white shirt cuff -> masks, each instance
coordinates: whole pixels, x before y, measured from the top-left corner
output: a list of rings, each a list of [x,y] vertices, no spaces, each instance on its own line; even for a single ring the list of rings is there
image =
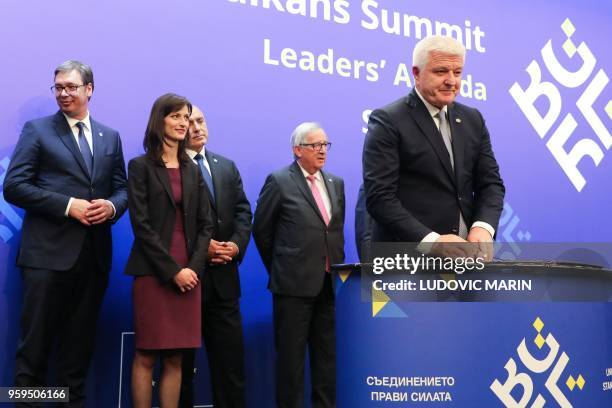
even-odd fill
[[[70,197],[66,208],[64,213],[65,217],[69,217],[69,213],[71,205],[74,199],[73,197]]]
[[[477,221],[472,224],[471,228],[478,227],[480,227],[488,231],[491,235],[491,237],[494,237],[495,233],[495,229],[489,224],[485,222],[479,221]]]
[[[437,241],[440,236],[441,235],[437,233],[432,231],[432,232],[425,236],[417,246],[416,249],[419,252],[426,254],[430,253],[434,243]]]

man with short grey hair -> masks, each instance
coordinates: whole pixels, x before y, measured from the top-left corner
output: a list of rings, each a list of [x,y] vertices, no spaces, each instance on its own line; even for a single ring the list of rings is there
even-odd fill
[[[17,350],[15,366],[15,387],[39,387],[48,385],[47,367],[54,344],[57,352],[55,368],[56,380],[51,385],[69,388],[69,407],[85,407],[85,380],[94,345],[97,318],[107,284],[112,254],[111,225],[119,219],[127,207],[126,176],[121,142],[118,132],[94,120],[89,113],[88,104],[94,89],[93,74],[90,67],[78,61],[70,60],[57,67],[51,88],[60,110],[53,115],[26,122],[16,146],[4,182],[4,196],[7,201],[25,210],[25,215],[17,264],[22,270],[24,293],[21,320],[21,338]]]
[[[459,92],[466,51],[461,43],[449,37],[432,36],[421,40],[414,48],[412,70],[416,85],[410,94],[380,109],[374,110],[370,116],[363,152],[363,173],[368,213],[375,219],[373,241],[390,242],[395,241],[420,243],[418,248],[423,251],[456,256],[473,255],[471,247],[462,243],[474,242],[485,257],[491,258],[492,242],[502,209],[505,190],[493,152],[490,137],[483,118],[479,111],[454,101]],[[445,245],[445,243],[460,243],[460,245]]]
[[[258,200],[253,223],[253,237],[269,276],[269,288],[273,295],[273,314],[277,354],[276,387],[277,406],[284,408],[302,407],[304,400],[304,372],[306,348],[309,352],[312,381],[311,399],[313,408],[335,407],[335,304],[330,265],[344,262],[344,236],[343,232],[345,209],[344,184],[342,179],[323,170],[331,144],[322,128],[317,123],[305,122],[296,127],[291,137],[291,145],[295,160],[292,164],[269,175],[262,189]]]

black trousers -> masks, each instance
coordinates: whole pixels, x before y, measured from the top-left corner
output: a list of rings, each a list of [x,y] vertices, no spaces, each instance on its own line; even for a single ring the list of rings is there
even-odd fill
[[[327,274],[320,294],[313,298],[307,298],[277,295],[273,295],[273,308],[277,356],[276,373],[276,398],[278,408],[299,408],[304,406],[304,377],[306,348],[308,347],[310,360],[312,392],[311,393],[312,408],[326,408],[335,407],[336,386],[335,303],[330,274]]]
[[[66,407],[85,407],[85,386],[86,376],[94,348],[97,319],[108,281],[108,271],[100,271],[95,261],[95,255],[90,237],[87,236],[75,265],[68,271],[22,268],[24,291],[21,319],[21,336],[16,355],[15,370],[15,387],[33,387],[48,386],[69,387],[70,402],[62,405]],[[56,380],[49,385],[48,380],[48,366],[53,350],[55,353]],[[17,407],[41,406],[30,403],[19,403]]]
[[[202,326],[204,343],[209,363],[213,398],[213,404],[215,408],[242,408],[246,406],[245,397],[244,352],[242,321],[240,312],[239,299],[222,300],[214,289],[205,291],[202,318]],[[182,366],[182,377],[181,392],[179,404],[179,408],[192,408],[194,404],[194,370],[195,350],[189,349],[184,352]]]

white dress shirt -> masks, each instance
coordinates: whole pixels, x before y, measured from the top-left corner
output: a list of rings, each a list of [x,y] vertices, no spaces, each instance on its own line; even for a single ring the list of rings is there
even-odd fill
[[[203,158],[203,161],[204,165],[208,172],[211,176],[212,178],[212,172],[211,174],[210,166],[205,155],[205,145],[199,153],[193,150],[189,149],[185,149],[185,150],[187,154],[196,165],[198,164],[195,158],[196,154],[201,154]]]

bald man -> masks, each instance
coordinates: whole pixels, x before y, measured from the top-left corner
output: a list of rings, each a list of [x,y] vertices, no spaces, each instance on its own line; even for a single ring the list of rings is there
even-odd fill
[[[210,368],[214,407],[219,408],[245,406],[245,385],[242,323],[239,305],[240,285],[238,266],[243,258],[250,239],[252,215],[251,208],[244,192],[240,174],[234,162],[207,149],[209,133],[203,112],[194,104],[190,122],[190,137],[187,144],[187,153],[201,171],[210,197],[215,227],[208,251],[208,263],[203,282],[203,297],[202,330]],[[188,350],[184,354],[181,396],[179,406],[183,408],[193,407],[194,350]]]

